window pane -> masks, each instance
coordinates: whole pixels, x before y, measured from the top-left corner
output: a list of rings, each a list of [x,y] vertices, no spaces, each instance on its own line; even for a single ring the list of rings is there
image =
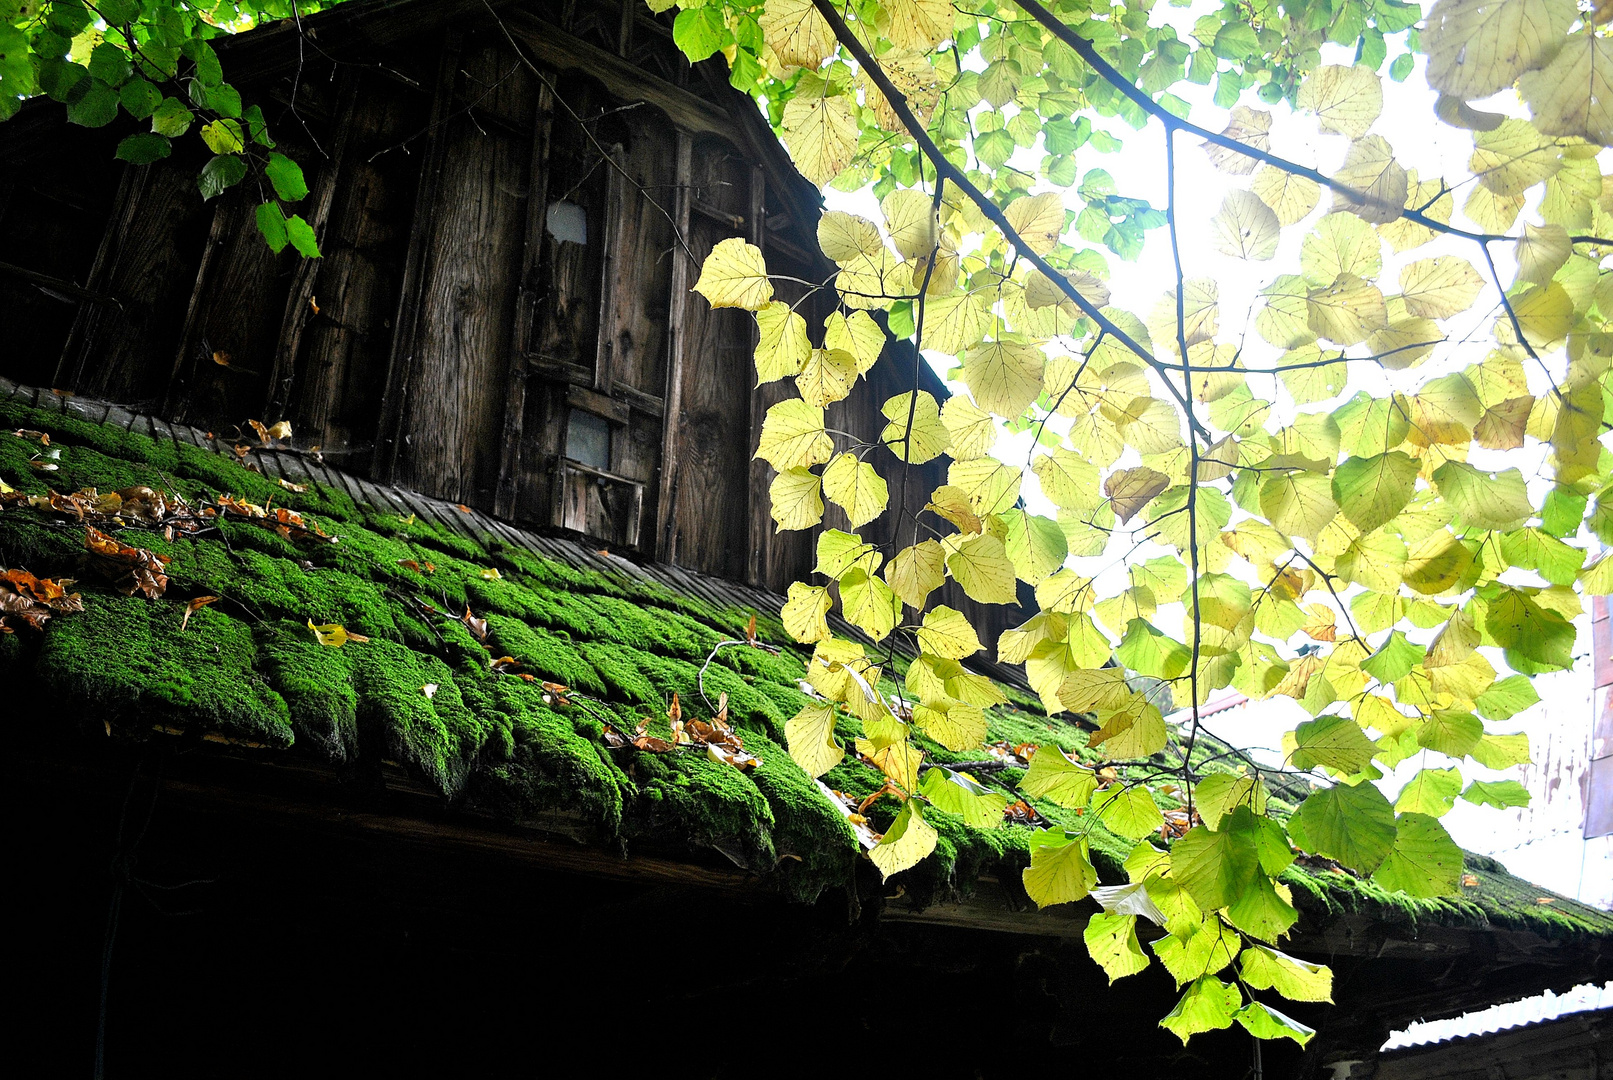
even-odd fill
[[[610,461],[611,426],[605,419],[594,414],[573,408],[569,414],[566,444],[566,457],[601,470],[608,470]]]

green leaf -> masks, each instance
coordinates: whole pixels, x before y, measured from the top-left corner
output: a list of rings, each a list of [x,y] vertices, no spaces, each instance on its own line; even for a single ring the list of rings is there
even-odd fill
[[[1295,768],[1308,769],[1321,765],[1347,775],[1357,773],[1371,761],[1377,749],[1353,719],[1336,715],[1327,715],[1300,724],[1295,731],[1297,746],[1292,759]]]
[[[1458,768],[1441,769],[1422,769],[1403,787],[1395,803],[1396,813],[1415,813],[1437,818],[1442,816],[1450,810],[1462,788],[1462,776]]]
[[[1475,612],[1475,623],[1485,643],[1497,645],[1548,668],[1565,669],[1571,666],[1575,632],[1572,625],[1555,612],[1542,607],[1524,590],[1502,586],[1493,596],[1480,595]]]
[[[151,115],[151,125],[153,133],[173,138],[185,134],[195,117],[179,98],[164,98]]]
[[[1391,852],[1373,874],[1373,881],[1387,890],[1403,892],[1413,897],[1428,898],[1457,894],[1463,866],[1463,853],[1438,821],[1424,814],[1404,813],[1397,818],[1398,834]]]
[[[309,191],[300,166],[290,158],[278,152],[271,152],[265,171],[280,199],[286,202],[294,202],[306,197]]]
[[[1095,793],[1090,803],[1090,813],[1112,832],[1129,839],[1140,839],[1158,830],[1164,823],[1164,817],[1148,788],[1140,784],[1128,787],[1122,784],[1114,784]]]
[[[1152,942],[1151,947],[1179,987],[1205,975],[1218,973],[1232,963],[1240,951],[1241,940],[1236,930],[1224,924],[1218,915],[1203,915],[1184,892],[1181,897],[1182,915],[1171,918],[1169,902],[1160,905],[1167,914],[1167,926],[1171,931],[1170,935]],[[1152,875],[1147,879],[1152,899],[1160,895],[1153,887],[1162,880]],[[1190,909],[1192,913],[1190,917],[1185,913]]]
[[[1311,853],[1330,857],[1362,873],[1369,873],[1378,867],[1394,846],[1396,835],[1394,812],[1386,797],[1371,782],[1354,785],[1338,785],[1313,792],[1303,801],[1289,822],[1289,832],[1298,846]]]
[[[1242,1004],[1242,992],[1234,985],[1228,985],[1210,974],[1196,979],[1170,1013],[1159,1024],[1174,1033],[1185,1045],[1191,1036],[1198,1033],[1230,1027]]]
[[[1142,950],[1135,931],[1137,915],[1102,913],[1091,916],[1082,934],[1090,956],[1106,973],[1111,984],[1121,978],[1141,972],[1149,966],[1151,958]]]
[[[1258,777],[1239,776],[1229,773],[1214,773],[1201,780],[1194,789],[1194,803],[1205,825],[1212,830],[1217,829],[1225,815],[1239,805],[1249,806],[1257,816],[1265,814],[1268,792]]]
[[[1344,516],[1365,534],[1393,520],[1405,507],[1413,493],[1419,469],[1419,462],[1404,452],[1394,451],[1365,458],[1352,456],[1338,466],[1332,480],[1332,494]]]
[[[142,78],[137,77],[123,84],[119,92],[120,102],[125,110],[136,119],[145,119],[151,116],[162,100],[162,94],[153,84]]]
[[[1140,674],[1162,679],[1173,679],[1184,672],[1191,661],[1191,651],[1184,645],[1167,636],[1143,619],[1134,618],[1129,621],[1125,637],[1115,651],[1115,656],[1128,668]]]
[[[1072,839],[1059,832],[1036,833],[1031,839],[1031,862],[1021,875],[1028,896],[1041,907],[1076,901],[1086,897],[1098,880],[1096,871],[1091,864],[1087,841]]]
[[[319,258],[321,255],[313,228],[299,215],[294,215],[286,219],[287,233],[293,247],[303,256],[309,258]]]
[[[1488,806],[1500,809],[1529,806],[1532,797],[1523,785],[1516,780],[1482,781],[1475,780],[1461,794],[1462,799],[1475,805]]]
[[[1522,473],[1516,467],[1491,474],[1460,461],[1448,461],[1433,472],[1433,479],[1441,495],[1466,525],[1473,528],[1504,531],[1515,529],[1532,515],[1533,509]]]
[[[1298,959],[1267,946],[1255,944],[1242,951],[1240,968],[1244,981],[1252,988],[1274,990],[1289,1000],[1332,1003],[1332,972],[1327,966]]]
[[[1057,745],[1048,744],[1039,747],[1031,760],[1030,766],[1018,785],[1019,789],[1032,797],[1048,799],[1061,807],[1074,809],[1086,806],[1097,787],[1097,779],[1094,771],[1070,760]]]
[[[724,21],[722,8],[716,5],[693,8],[683,8],[676,17],[673,28],[673,41],[685,54],[691,63],[697,63],[713,55],[733,39]]]
[[[116,118],[120,97],[114,88],[99,80],[95,80],[87,93],[69,105],[68,118],[72,124],[94,128],[104,126]]]
[[[116,158],[138,165],[143,165],[168,157],[171,153],[170,141],[164,136],[147,133],[138,133],[126,137],[119,142],[115,154]]]
[[[1423,661],[1426,651],[1425,647],[1409,641],[1403,632],[1395,630],[1385,642],[1369,657],[1360,663],[1360,669],[1385,685],[1393,684],[1408,675],[1415,666]]]
[[[210,159],[203,167],[198,177],[198,187],[205,201],[215,197],[244,178],[247,171],[246,163],[236,154],[221,154]]]
[[[1417,729],[1417,741],[1423,747],[1454,758],[1461,758],[1471,753],[1484,735],[1482,722],[1470,713],[1457,710],[1436,710]]]
[[[1252,1001],[1236,1014],[1237,1021],[1257,1039],[1290,1038],[1301,1046],[1306,1045],[1315,1034],[1315,1030],[1258,1001]]]
[[[1223,822],[1220,830],[1212,831],[1203,826],[1195,827],[1175,842],[1171,850],[1171,874],[1203,910],[1209,911],[1232,904],[1241,891],[1253,887],[1256,878],[1262,876],[1253,815],[1246,807],[1237,807]]]
[[[1263,874],[1255,877],[1249,886],[1242,890],[1227,909],[1227,916],[1234,926],[1255,938],[1268,941],[1275,941],[1288,932],[1298,918],[1297,911],[1290,902],[1277,892],[1271,879]]]
[[[940,809],[958,816],[973,828],[993,828],[1003,824],[1003,810],[1009,802],[1004,795],[984,787],[967,774],[942,767],[925,770],[918,791]]]
[[[256,221],[260,232],[271,250],[277,254],[285,248],[289,241],[285,218],[277,202],[270,200],[258,205],[256,212]]]
[[[238,155],[245,147],[242,131],[236,120],[222,119],[204,125],[199,132],[205,145],[217,155]],[[241,171],[244,177],[244,164]]]
[[[1486,768],[1500,770],[1529,762],[1531,758],[1529,738],[1525,732],[1498,735],[1487,733],[1469,753],[1475,761]]]
[[[249,137],[256,144],[271,148],[276,145],[275,141],[269,136],[261,107],[254,105],[245,109],[242,115],[242,119],[246,124]]]

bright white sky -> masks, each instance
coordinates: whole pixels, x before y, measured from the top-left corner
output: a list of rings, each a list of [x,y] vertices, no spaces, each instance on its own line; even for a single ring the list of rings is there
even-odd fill
[[[1331,209],[1330,194],[1304,224],[1286,229],[1275,260],[1254,264],[1217,253],[1208,225],[1226,192],[1249,182],[1214,169],[1195,139],[1179,136],[1176,150],[1178,221],[1185,276],[1215,278],[1220,295],[1220,341],[1244,345],[1244,363],[1260,367],[1279,354],[1254,333],[1252,304],[1257,292],[1279,273],[1299,273],[1299,243],[1312,224]],[[1401,163],[1425,179],[1443,175],[1451,185],[1468,177],[1473,133],[1433,121],[1434,92],[1426,85],[1422,59],[1403,84],[1383,76],[1384,110],[1371,132],[1386,137]],[[1123,140],[1122,151],[1103,155],[1085,146],[1077,152],[1078,176],[1099,167],[1114,176],[1121,195],[1146,199],[1160,210],[1167,204],[1164,130],[1155,122],[1141,132],[1113,119],[1094,122]],[[1105,250],[1114,305],[1144,318],[1175,279],[1167,230],[1152,230],[1139,261],[1127,263]],[[1418,381],[1483,360],[1491,327],[1501,308],[1492,283],[1468,312],[1444,324],[1449,339],[1412,374]],[[1330,174],[1341,162],[1348,143],[1342,135],[1318,134],[1313,117],[1260,103],[1251,90],[1241,103],[1273,112],[1272,147],[1276,153]],[[1206,726],[1242,746],[1279,747],[1281,732],[1310,717],[1294,700],[1278,698],[1216,717]],[[1401,266],[1415,259],[1450,253],[1468,260],[1488,279],[1478,249],[1469,241],[1443,237],[1397,257],[1386,246],[1381,285],[1393,294]],[[1493,833],[1503,817],[1460,802],[1446,821],[1459,842],[1494,851]],[[1542,676],[1535,681],[1544,703],[1531,711],[1541,721],[1549,704],[1588,708],[1582,672]],[[1126,587],[1125,572],[1113,553],[1130,545],[1112,544],[1108,556],[1069,560],[1077,572],[1098,578],[1100,595],[1113,595]],[[1350,365],[1350,381],[1339,400],[1306,408],[1334,408],[1361,389],[1380,396],[1393,388],[1396,374],[1369,363]],[[1217,132],[1227,124],[1228,112],[1211,104],[1212,88],[1182,82],[1171,90],[1191,102],[1193,122]],[[1510,452],[1504,465],[1522,467],[1537,503],[1550,485],[1542,448]],[[1190,37],[1195,19],[1220,7],[1212,0],[1184,8],[1156,5],[1153,24],[1173,23],[1182,39]],[[870,189],[852,193],[826,192],[827,207],[882,220]],[[1250,378],[1256,396],[1272,398],[1291,416],[1294,407],[1273,377]],[[1002,437],[996,451],[1006,460],[1025,460],[1030,447],[1028,435]],[[1027,509],[1053,517],[1054,509],[1027,471],[1024,488]],[[1527,117],[1513,92],[1508,91],[1476,107]],[[1382,784],[1391,797],[1423,763],[1414,757]],[[1491,246],[1504,282],[1512,282],[1514,263],[1509,245]],[[1480,467],[1501,468],[1503,455],[1475,447],[1470,460]],[[1161,626],[1181,626],[1182,606],[1162,606],[1157,621]],[[1323,63],[1353,63],[1353,50],[1327,45]],[[1460,214],[1471,180],[1456,189],[1454,224],[1477,229]],[[1035,171],[1040,151],[1019,151],[1010,163]],[[927,355],[943,379],[955,362],[949,355]],[[1582,617],[1577,655],[1589,657],[1589,623]],[[1469,779],[1499,776],[1468,762],[1462,768]],[[1548,389],[1544,372],[1528,371],[1535,393]],[[1067,202],[1077,212],[1085,204],[1071,190]],[[1146,558],[1161,552],[1144,548],[1132,558]],[[1426,643],[1429,634],[1414,631],[1409,635]],[[1234,693],[1230,688],[1212,694],[1212,700]],[[1534,214],[1532,200],[1520,221]],[[1404,49],[1392,42],[1390,58]]]

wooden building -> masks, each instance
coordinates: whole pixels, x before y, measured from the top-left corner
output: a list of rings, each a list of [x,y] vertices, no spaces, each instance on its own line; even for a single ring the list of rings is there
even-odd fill
[[[219,43],[226,70],[248,100],[261,103],[283,148],[302,164],[312,193],[298,206],[321,238],[322,259],[271,253],[256,232],[251,180],[206,203],[195,185],[205,155],[195,139],[177,139],[174,157],[148,166],[123,166],[110,158],[124,125],[93,131],[70,127],[59,104],[36,101],[0,128],[0,329],[8,343],[0,373],[22,382],[121,402],[218,432],[289,419],[298,440],[348,471],[497,514],[519,525],[581,533],[605,548],[779,589],[811,572],[814,536],[775,532],[766,504],[770,469],[749,459],[766,407],[795,390],[786,382],[753,389],[753,321],[745,311],[713,310],[690,289],[705,253],[721,239],[740,235],[762,248],[776,274],[826,283],[835,270],[816,250],[818,199],[750,101],[728,86],[720,58],[692,69],[670,39],[671,14],[656,18],[638,0],[527,0],[490,5],[466,0],[355,1],[294,25],[288,20]],[[878,406],[910,387],[914,366],[895,344],[849,400],[831,406],[829,426],[869,442],[886,426]],[[907,510],[917,512],[944,477],[944,461],[916,467]],[[832,290],[816,291],[802,307],[815,326],[834,304]],[[886,535],[903,516],[894,508],[864,531]],[[918,365],[923,389],[946,396],[927,365]],[[978,612],[992,640],[1005,615]],[[780,282],[780,297],[799,300],[805,287]],[[974,606],[949,584],[952,606]],[[825,525],[845,525],[834,507]]]

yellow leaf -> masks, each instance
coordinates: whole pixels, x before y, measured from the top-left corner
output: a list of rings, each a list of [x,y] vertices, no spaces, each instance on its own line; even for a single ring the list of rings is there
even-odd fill
[[[764,259],[760,250],[742,239],[736,237],[723,240],[714,247],[703,262],[701,276],[693,289],[706,297],[713,307],[735,307],[755,311],[760,309],[773,297],[773,286],[768,278]]]
[[[1046,255],[1056,246],[1063,231],[1066,213],[1060,191],[1050,191],[1038,195],[1022,197],[1009,204],[1004,213],[1010,226],[1035,253]]]
[[[308,620],[307,625],[321,645],[332,647],[340,647],[349,641],[358,642],[368,642],[368,637],[347,631],[341,624],[331,624],[317,625]]]
[[[1317,285],[1328,285],[1345,273],[1364,279],[1372,279],[1378,275],[1382,265],[1380,240],[1374,229],[1359,217],[1346,213],[1330,213],[1319,221],[1314,231],[1303,239],[1301,250],[1301,265],[1307,278]]]
[[[797,641],[805,643],[817,642],[829,636],[830,632],[825,617],[832,604],[826,586],[812,586],[802,582],[794,582],[789,586],[788,598],[781,611],[781,617],[786,630]]]
[[[886,222],[886,227],[897,249],[906,260],[927,256],[936,248],[939,238],[939,227],[934,200],[923,192],[912,189],[899,189],[888,194],[881,200],[880,207]]]
[[[1211,220],[1213,241],[1217,250],[1230,256],[1257,261],[1269,260],[1275,255],[1280,235],[1280,222],[1275,212],[1254,193],[1234,189],[1224,197],[1220,210]]]
[[[938,837],[935,829],[924,820],[917,799],[908,799],[880,844],[869,850],[868,855],[879,869],[884,880],[915,865],[934,851]]]
[[[914,293],[909,267],[883,246],[871,254],[855,255],[841,263],[835,286],[845,304],[853,308],[876,309],[887,308],[898,299]]]
[[[891,43],[899,48],[928,52],[934,49],[952,36],[954,9],[949,0],[884,0],[881,6],[890,19],[885,33]]]
[[[926,505],[926,509],[934,512],[955,525],[964,532],[981,532],[982,523],[971,507],[968,495],[960,489],[949,485],[943,485],[932,492],[931,501]]]
[[[1490,233],[1503,234],[1508,233],[1522,209],[1525,201],[1524,193],[1500,195],[1481,184],[1473,187],[1463,205],[1463,213],[1482,228]]]
[[[1521,197],[1527,189],[1555,174],[1561,167],[1561,151],[1555,141],[1545,137],[1529,122],[1519,119],[1509,119],[1492,131],[1475,134],[1475,149],[1470,159],[1470,168],[1483,187],[1497,196]]]
[[[821,408],[848,397],[858,376],[857,362],[851,353],[830,349],[812,349],[795,382],[803,399],[809,404]]]
[[[855,454],[846,451],[832,460],[823,473],[823,490],[828,499],[844,509],[853,527],[858,527],[880,516],[888,506],[888,489],[885,480],[879,476],[872,465],[858,460]]]
[[[838,49],[832,30],[809,0],[769,0],[758,19],[767,45],[785,66],[815,70]]]
[[[893,592],[906,604],[916,609],[922,609],[930,593],[944,584],[944,550],[938,541],[931,539],[907,548],[898,553],[885,568],[884,575]]]
[[[974,514],[983,517],[1004,512],[1014,506],[1019,496],[1022,482],[1022,473],[1018,468],[1004,464],[990,457],[951,462],[948,469],[948,485],[964,494]]]
[[[1316,182],[1270,165],[1261,165],[1251,181],[1251,191],[1273,210],[1281,226],[1293,225],[1311,213],[1319,203],[1321,188]]]
[[[1348,211],[1371,223],[1382,224],[1393,221],[1401,216],[1409,188],[1407,171],[1396,162],[1388,142],[1380,136],[1370,135],[1352,142],[1341,167],[1334,173],[1334,179],[1366,197],[1362,203],[1335,190],[1334,209]]]
[[[1072,304],[1064,289],[1039,271],[1033,272],[1027,280],[1025,290],[1025,301],[1028,308],[1035,310],[1054,305]],[[1090,272],[1079,270],[1065,272],[1063,276],[1073,289],[1096,308],[1102,308],[1110,303],[1110,292],[1106,284]]]
[[[821,187],[836,177],[851,160],[857,144],[856,104],[849,96],[837,95],[825,97],[795,96],[786,104],[783,117],[783,138],[798,169],[813,185]]]
[[[912,392],[902,393],[887,400],[880,410],[888,421],[880,439],[898,459],[918,464],[932,460],[950,447],[950,434],[941,419],[940,408],[931,394],[920,390],[915,401]],[[910,415],[911,419],[911,455],[908,451]]]
[[[952,456],[959,461],[982,457],[989,454],[998,436],[996,422],[992,415],[959,394],[949,398],[941,408],[940,418],[949,436]]]
[[[1058,446],[1049,454],[1037,456],[1032,463],[1032,471],[1037,475],[1043,494],[1059,508],[1075,510],[1096,510],[1103,500],[1098,468],[1071,451]]]
[[[980,650],[982,646],[968,618],[955,609],[942,605],[925,614],[921,627],[914,632],[923,651],[938,656],[954,659],[962,659]]]
[[[833,440],[826,434],[823,409],[800,399],[789,399],[770,406],[765,417],[755,458],[768,461],[776,470],[826,463],[833,452]]]
[[[957,356],[981,340],[989,324],[989,314],[987,300],[979,294],[958,293],[948,296],[935,297],[926,303],[923,347]]]
[[[502,580],[502,575],[497,568],[485,568],[479,573],[483,580]]]
[[[883,580],[871,576],[861,569],[857,568],[849,571],[840,578],[839,585],[842,612],[845,618],[877,641],[889,635],[899,620],[901,612],[901,603]]]
[[[1098,876],[1092,865],[1086,840],[1070,840],[1061,844],[1042,843],[1032,847],[1030,864],[1022,873],[1022,882],[1029,897],[1041,907],[1077,901],[1085,898],[1098,883]]]
[[[1572,252],[1572,246],[1567,229],[1558,224],[1535,225],[1526,221],[1523,235],[1515,242],[1515,257],[1518,264],[1518,280],[1542,284],[1548,282],[1567,261]]]
[[[946,560],[947,567],[966,595],[980,603],[1014,604],[1017,599],[1015,570],[1000,539],[989,534],[981,534],[964,541]]]
[[[1416,261],[1404,267],[1399,275],[1402,294],[1407,309],[1411,314],[1428,318],[1449,318],[1469,308],[1483,287],[1483,280],[1466,260],[1453,256],[1440,256]]]
[[[1530,106],[1536,128],[1544,134],[1584,138],[1599,146],[1613,141],[1613,83],[1609,70],[1613,63],[1613,55],[1605,38],[1583,33],[1571,36],[1545,68],[1523,74],[1518,81],[1518,93]]]
[[[880,356],[885,342],[885,333],[866,311],[852,311],[849,316],[840,312],[833,313],[825,320],[824,341],[826,349],[844,351],[855,357],[858,374],[866,374]]]
[[[1321,131],[1341,134],[1354,140],[1364,136],[1381,113],[1383,100],[1381,83],[1374,72],[1364,67],[1328,65],[1318,68],[1301,85],[1295,100],[1299,108],[1315,111]]]
[[[1008,419],[1017,419],[1041,392],[1046,359],[1040,348],[1025,341],[998,340],[980,345],[968,351],[963,367],[963,378],[979,407]]]
[[[920,705],[914,708],[914,722],[930,739],[955,752],[962,752],[979,747],[988,736],[988,723],[983,710],[977,706],[960,702],[946,702],[933,706]]]
[[[824,506],[820,493],[821,482],[819,477],[806,468],[799,466],[780,471],[771,484],[769,493],[771,515],[777,524],[777,531],[807,529],[822,522]]]
[[[834,741],[835,713],[833,704],[826,702],[810,702],[786,723],[785,731],[788,750],[792,759],[810,776],[817,777],[829,771],[845,757],[845,750]]]
[[[759,340],[754,354],[758,378],[757,385],[798,375],[811,352],[805,319],[781,301],[770,301],[756,312]]]
[[[1351,274],[1341,274],[1329,287],[1310,290],[1308,297],[1308,325],[1315,334],[1343,347],[1364,341],[1371,333],[1387,326],[1388,320],[1384,297],[1378,288]]]
[[[1450,192],[1444,190],[1440,180],[1418,181],[1416,170],[1411,168],[1408,172],[1408,192],[1404,208],[1417,210],[1431,220],[1448,223],[1455,200]],[[1435,234],[1427,227],[1401,217],[1379,228],[1378,233],[1398,253],[1426,244]]]
[[[1270,151],[1271,112],[1238,105],[1232,108],[1228,125],[1220,134],[1255,150]],[[1213,166],[1232,175],[1247,175],[1255,170],[1260,163],[1252,157],[1208,141],[1202,145]]]
[[[849,262],[862,258],[877,256],[885,247],[877,225],[867,218],[841,211],[830,210],[824,212],[818,223],[817,234],[819,245],[825,255],[838,264]]]
[[[1522,73],[1539,66],[1561,45],[1563,36],[1578,14],[1573,0],[1442,0],[1430,10],[1422,38],[1428,57],[1427,77],[1431,87],[1466,101],[1484,98],[1512,85]]]

